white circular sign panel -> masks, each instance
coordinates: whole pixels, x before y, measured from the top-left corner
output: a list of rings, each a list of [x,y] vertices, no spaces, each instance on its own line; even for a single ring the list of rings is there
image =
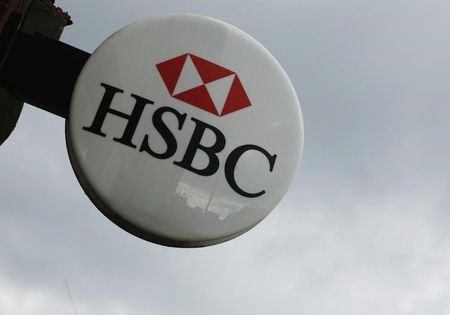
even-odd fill
[[[159,244],[182,247],[200,247],[219,243],[235,237],[252,228],[272,210],[285,194],[297,171],[303,146],[303,125],[299,103],[291,83],[280,65],[264,47],[244,32],[226,23],[207,17],[188,15],[168,15],[144,20],[125,27],[114,34],[101,44],[86,63],[76,83],[66,130],[69,155],[76,174],[84,190],[97,207],[112,221],[134,235]]]

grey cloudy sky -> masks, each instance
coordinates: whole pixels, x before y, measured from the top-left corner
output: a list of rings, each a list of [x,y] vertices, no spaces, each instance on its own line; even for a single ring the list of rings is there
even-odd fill
[[[236,25],[263,43],[284,66],[299,95],[305,122],[305,141],[304,158],[297,179],[283,201],[261,224],[239,238],[217,246],[192,250],[167,248],[140,240],[119,229],[102,215],[85,196],[72,171],[66,152],[63,120],[27,105],[16,129],[0,150],[0,315],[57,314],[97,315],[148,314],[270,314],[347,315],[450,314],[450,201],[449,196],[450,164],[450,2],[437,0],[359,1],[334,0],[258,1],[165,0],[95,1],[60,1],[56,3],[70,12],[75,23],[66,29],[62,41],[91,52],[109,35],[123,26],[139,19],[165,13],[186,12],[209,15]]]

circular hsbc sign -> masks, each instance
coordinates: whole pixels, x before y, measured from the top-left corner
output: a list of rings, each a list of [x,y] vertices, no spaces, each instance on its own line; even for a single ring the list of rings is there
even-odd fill
[[[183,247],[200,247],[219,243],[238,236],[255,226],[276,206],[288,189],[297,171],[303,146],[303,126],[300,106],[295,92],[285,72],[271,54],[254,39],[234,26],[208,17],[188,15],[171,15],[144,20],[125,27],[111,36],[98,47],[83,68],[75,87],[66,131],[69,155],[76,174],[84,190],[100,211],[120,227],[141,238],[164,245]]]

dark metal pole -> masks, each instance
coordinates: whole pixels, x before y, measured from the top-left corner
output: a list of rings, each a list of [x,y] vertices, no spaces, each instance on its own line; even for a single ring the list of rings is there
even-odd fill
[[[7,65],[5,57],[11,58],[10,52],[16,51],[12,45],[18,31],[31,35],[36,34],[41,34],[49,37],[53,39],[59,39],[64,27],[72,23],[69,15],[54,5],[54,1],[50,0],[0,0],[0,50],[2,54],[2,66]],[[12,91],[8,88],[8,84],[0,85],[0,145],[7,139],[14,128],[20,115],[25,98],[18,98],[14,91]],[[35,52],[33,50],[21,51],[22,55],[27,54],[31,59]],[[17,75],[26,76],[27,72],[22,69],[15,69]],[[8,78],[3,78],[4,83],[8,82]],[[8,66],[11,71],[11,66]]]
[[[90,55],[89,53],[39,34],[31,35],[18,31],[15,36],[0,71],[0,84],[4,86],[21,100],[42,109],[64,118],[68,115],[72,91],[81,70]],[[33,50],[33,54],[28,53]]]

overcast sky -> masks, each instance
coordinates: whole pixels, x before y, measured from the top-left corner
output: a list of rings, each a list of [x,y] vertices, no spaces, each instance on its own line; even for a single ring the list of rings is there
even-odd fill
[[[297,178],[283,201],[263,222],[244,235],[223,244],[201,249],[178,249],[164,247],[141,240],[123,231],[103,216],[86,197],[74,176],[66,151],[63,119],[26,105],[17,128],[0,150],[0,315],[63,314],[87,315],[196,314],[268,314],[347,315],[450,314],[450,108],[450,2],[446,0],[348,1],[344,0],[242,1],[182,0],[75,1],[61,0],[56,3],[71,14],[74,24],[65,30],[62,41],[91,53],[111,33],[136,20],[165,13],[187,12],[208,15],[236,25],[263,43],[283,65],[298,92],[305,122],[304,158]]]

